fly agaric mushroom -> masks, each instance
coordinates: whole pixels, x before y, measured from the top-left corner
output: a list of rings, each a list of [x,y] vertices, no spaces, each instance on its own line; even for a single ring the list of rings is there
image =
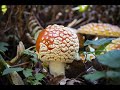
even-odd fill
[[[61,75],[65,75],[65,63],[73,63],[71,62],[75,59],[79,59],[79,53],[78,55],[79,47],[79,41],[77,36],[75,32],[68,28],[61,25],[59,25],[53,24],[55,25],[50,25],[40,32],[36,42],[36,49],[38,54],[38,58],[39,57],[41,61],[45,62],[46,60],[49,64],[49,69],[51,74],[55,76],[54,77]]]
[[[101,23],[91,23],[87,24],[83,26],[82,26],[78,29],[77,34],[80,34],[81,36],[86,34],[87,35],[97,36],[97,38],[95,38],[95,40],[103,37],[120,37],[120,28],[117,26],[109,24]],[[99,47],[97,46],[93,46],[95,45],[91,46],[95,48],[95,49]]]
[[[99,23],[91,23],[87,24],[83,26],[82,26],[78,29],[77,33],[91,35],[101,36],[106,37],[120,37],[120,28],[117,26],[109,24]]]
[[[113,50],[120,50],[120,38],[116,38],[118,39],[111,40],[113,41],[105,47],[105,49],[107,52]]]

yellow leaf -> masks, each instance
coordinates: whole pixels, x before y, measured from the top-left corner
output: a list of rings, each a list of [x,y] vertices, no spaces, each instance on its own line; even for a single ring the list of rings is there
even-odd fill
[[[3,13],[4,14],[5,14],[7,10],[7,6],[6,5],[2,5],[1,8],[1,9]]]
[[[89,5],[79,5],[79,12],[84,12],[88,9]]]

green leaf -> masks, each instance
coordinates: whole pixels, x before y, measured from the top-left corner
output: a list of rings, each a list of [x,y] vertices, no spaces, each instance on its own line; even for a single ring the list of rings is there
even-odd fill
[[[23,70],[23,73],[25,77],[33,76],[32,75],[32,70],[30,69],[25,69],[27,70]]]
[[[27,79],[25,80],[28,84],[33,85],[35,78],[31,76],[24,79]]]
[[[3,58],[0,53],[0,60],[3,60]]]
[[[101,64],[106,65],[112,68],[120,68],[120,50],[113,50],[111,51],[110,51],[102,55],[98,56],[97,57],[98,60]]]
[[[37,59],[33,57],[34,58],[30,58],[33,62],[37,63],[39,61]]]
[[[96,72],[88,74],[83,76],[86,80],[94,81],[99,79],[105,77],[105,72],[96,71]]]
[[[30,59],[34,62],[36,63],[37,61],[38,63],[37,58],[37,54],[33,51],[31,51],[27,49],[25,50],[24,50],[23,54],[25,54],[31,56],[31,58]]]
[[[95,52],[96,55],[100,55],[103,51],[104,54],[106,50],[105,51],[105,47],[110,43],[106,43],[106,44],[100,46]]]
[[[0,76],[2,76],[3,71],[6,67],[7,69],[7,64],[4,60],[2,56],[0,54]]]
[[[9,74],[15,72],[13,71],[19,72],[17,71],[21,71],[25,68],[7,68],[3,71],[3,75]]]
[[[31,50],[27,49],[25,50],[24,50],[23,54],[24,54],[28,55],[33,56],[34,51],[29,51]]]
[[[3,51],[4,52],[8,50],[9,49],[5,47],[9,46],[8,43],[2,42],[0,42],[0,51]]]
[[[33,81],[33,85],[40,85],[43,84],[38,81],[39,80],[34,80],[36,81]]]
[[[42,80],[43,77],[44,79],[45,75],[41,73],[39,73],[35,74],[36,81],[37,80]]]
[[[107,77],[114,78],[120,78],[120,72],[116,71],[107,71],[106,73]]]
[[[110,43],[114,38],[101,38],[103,39],[96,40],[92,41],[94,40],[87,40],[84,44],[84,46],[89,45],[94,45],[98,46],[103,45],[106,43]]]

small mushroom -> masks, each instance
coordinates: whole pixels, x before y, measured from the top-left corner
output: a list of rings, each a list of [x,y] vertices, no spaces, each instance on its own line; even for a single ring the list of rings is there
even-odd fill
[[[88,23],[90,24],[85,24],[87,25],[82,26],[78,29],[77,33],[91,35],[101,36],[106,37],[120,37],[120,28],[117,26],[109,24],[101,23]]]
[[[48,62],[49,64],[49,69],[51,74],[55,76],[54,77],[61,75],[65,75],[65,63],[72,63],[74,59],[79,59],[79,53],[78,55],[79,47],[79,41],[77,36],[75,32],[72,30],[68,28],[61,25],[59,25],[53,24],[55,25],[50,25],[40,32],[36,42],[36,49],[38,54],[38,58],[42,61],[44,62]]]
[[[113,50],[120,50],[120,38],[116,38],[118,39],[111,40],[113,41],[105,47],[105,49],[107,52]]]

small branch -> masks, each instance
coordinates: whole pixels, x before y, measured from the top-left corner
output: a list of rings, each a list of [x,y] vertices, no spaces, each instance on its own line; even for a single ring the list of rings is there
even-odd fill
[[[87,72],[83,72],[79,74],[78,75],[78,76],[74,78],[77,79],[82,76],[82,75],[86,73]]]
[[[77,21],[77,19],[75,19],[67,25],[67,27],[71,27],[74,26]]]
[[[27,62],[19,64],[12,66],[10,67],[12,68],[22,66],[30,63],[31,62]]]
[[[29,50],[36,47],[35,45],[33,46],[32,46],[26,49],[30,49]]]

